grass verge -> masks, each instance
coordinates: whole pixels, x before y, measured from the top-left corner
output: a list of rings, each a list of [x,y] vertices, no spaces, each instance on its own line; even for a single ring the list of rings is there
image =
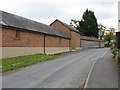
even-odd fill
[[[39,54],[35,54],[33,55],[21,56],[9,58],[0,59],[0,64],[2,67],[0,71],[2,72],[18,69],[19,68],[28,66],[34,64],[39,63],[44,61],[53,60],[51,59],[56,59],[59,57],[55,55],[49,55]]]

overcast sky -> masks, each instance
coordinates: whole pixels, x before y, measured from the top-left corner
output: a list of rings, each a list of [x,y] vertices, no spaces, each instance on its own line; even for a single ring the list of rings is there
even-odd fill
[[[95,15],[98,21],[98,23],[102,23],[104,25],[108,27],[113,27],[117,29],[118,27],[118,20],[117,22],[118,16],[118,1],[120,0],[4,0],[0,1],[0,10],[2,10],[11,13],[21,16],[37,21],[48,25],[54,21],[55,19],[59,19],[64,22],[68,24],[70,23],[71,19],[74,19],[81,20],[83,12],[88,8],[90,10],[94,11],[95,13]]]

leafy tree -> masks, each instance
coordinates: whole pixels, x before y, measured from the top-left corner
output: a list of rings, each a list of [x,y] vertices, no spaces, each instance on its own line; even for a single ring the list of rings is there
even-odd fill
[[[94,12],[87,9],[83,14],[82,19],[79,23],[79,27],[80,25],[79,30],[79,31],[83,33],[84,36],[94,37],[98,38],[99,35],[98,34],[99,31],[98,28],[97,20],[94,14]]]
[[[79,22],[81,21],[77,20],[71,19],[71,21],[70,25],[75,28],[78,29],[80,28]]]
[[[105,26],[100,23],[99,25],[98,23],[99,35],[100,40],[102,40],[104,35],[105,35],[106,27],[107,26]]]
[[[105,35],[103,37],[106,42],[106,46],[110,46],[115,38],[116,37],[115,34],[115,28],[110,27],[107,31],[106,29]]]

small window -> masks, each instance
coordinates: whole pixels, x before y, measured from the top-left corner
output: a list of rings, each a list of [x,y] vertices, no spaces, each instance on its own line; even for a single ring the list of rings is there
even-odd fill
[[[15,36],[15,38],[18,38],[16,39],[20,38],[20,32],[18,31],[16,31]]]

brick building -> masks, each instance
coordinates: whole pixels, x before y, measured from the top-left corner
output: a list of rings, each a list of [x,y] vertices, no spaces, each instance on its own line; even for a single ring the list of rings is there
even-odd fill
[[[49,25],[55,27],[59,29],[63,32],[71,37],[70,42],[70,48],[73,49],[80,49],[80,35],[79,31],[74,28],[71,26],[57,19],[52,23]]]
[[[0,33],[2,37],[1,38],[1,42],[0,42],[2,49],[2,56],[3,58],[10,57],[26,55],[33,54],[41,53],[52,54],[56,53],[65,52],[70,50],[70,42],[71,38],[69,34],[68,35],[60,30],[60,29],[50,26],[44,24],[28,19],[24,18],[20,16],[15,15],[2,11],[1,12],[2,18],[0,18],[0,20],[1,28]]]
[[[95,48],[106,47],[104,45],[104,41],[94,38],[91,37],[81,36],[78,30],[77,30],[71,26],[57,19],[52,23],[49,25],[55,27],[59,29],[63,32],[68,35],[70,35],[71,39],[70,40],[70,49],[73,50],[83,48]]]
[[[80,35],[79,31],[74,28],[71,26],[61,21],[56,19],[53,23],[50,24],[50,26],[44,24],[19,16],[2,11],[0,11],[0,15],[2,15],[2,17],[0,17],[0,53],[2,53],[2,56],[0,56],[0,58],[4,58],[11,57],[27,55],[34,54],[43,53],[48,54],[52,54],[64,52],[78,49],[82,48],[97,47],[104,47],[104,42],[101,41],[97,39],[94,39],[86,37]],[[1,51],[2,48],[2,52]]]

